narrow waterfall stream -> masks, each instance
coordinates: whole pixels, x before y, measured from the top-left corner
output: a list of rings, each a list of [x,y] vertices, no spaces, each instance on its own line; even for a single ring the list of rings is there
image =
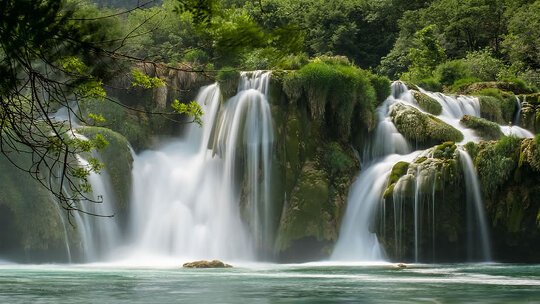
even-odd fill
[[[270,192],[270,159],[273,136],[272,124],[267,97],[269,72],[242,73],[237,95],[221,105],[221,93],[217,84],[202,88],[196,100],[204,110],[203,126],[190,125],[184,138],[175,140],[156,151],[146,151],[135,157],[133,173],[134,181],[132,205],[130,251],[140,258],[147,256],[160,256],[191,259],[211,258],[251,260],[255,257],[258,242],[266,242],[268,203]],[[241,207],[249,214],[246,220],[241,219]]]
[[[435,171],[415,169],[409,169],[409,175],[403,178],[399,178],[392,188],[393,207],[388,210],[384,203],[389,177],[394,167],[400,163],[406,164],[432,157],[434,149],[411,151],[416,143],[407,141],[398,131],[390,116],[391,109],[397,105],[407,105],[425,113],[418,104],[410,90],[400,81],[392,84],[392,94],[378,109],[378,124],[370,147],[364,153],[363,160],[364,166],[349,192],[347,208],[342,224],[338,241],[330,259],[344,261],[363,261],[380,260],[385,257],[378,240],[375,225],[377,213],[383,213],[382,226],[393,225],[393,245],[398,257],[403,249],[403,233],[406,222],[413,227],[410,233],[414,234],[412,248],[414,261],[421,261],[421,246],[427,246],[421,242],[423,234],[431,234],[432,257],[436,257],[435,234],[437,199],[434,194],[437,184]],[[470,232],[467,248],[472,259],[487,261],[491,260],[489,231],[483,208],[478,180],[472,161],[466,151],[458,148],[458,157],[463,173],[467,200],[468,228]],[[465,96],[449,96],[439,93],[428,92],[420,89],[421,93],[425,94],[438,102],[443,110],[437,118],[463,133],[463,140],[457,144],[462,145],[470,141],[477,142],[481,139],[472,130],[465,128],[460,122],[464,115],[480,117],[480,104],[477,98]],[[499,126],[503,134],[521,137],[532,137],[531,132],[516,126]],[[385,223],[384,213],[393,213],[393,223]],[[406,205],[414,213],[408,217],[404,215]]]

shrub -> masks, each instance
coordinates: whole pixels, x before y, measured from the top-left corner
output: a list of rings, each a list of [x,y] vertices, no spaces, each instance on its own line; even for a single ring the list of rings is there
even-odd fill
[[[445,86],[449,86],[454,84],[457,80],[465,78],[469,78],[472,76],[469,68],[466,63],[462,60],[452,60],[441,64],[436,68],[435,72],[435,76],[439,83]]]

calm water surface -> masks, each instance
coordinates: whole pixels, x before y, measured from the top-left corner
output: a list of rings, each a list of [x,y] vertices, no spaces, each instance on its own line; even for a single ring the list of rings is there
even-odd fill
[[[38,266],[0,265],[0,303],[298,303],[540,303],[540,265],[463,264],[457,265],[417,265],[401,270],[391,265],[379,265],[375,266],[314,264],[292,265],[275,265],[255,264],[220,270],[195,270],[176,268],[136,268],[101,265],[86,266],[42,265]]]

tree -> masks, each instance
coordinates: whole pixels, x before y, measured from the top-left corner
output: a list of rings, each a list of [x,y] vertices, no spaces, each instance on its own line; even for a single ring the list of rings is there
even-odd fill
[[[120,71],[125,71],[131,62],[144,62],[146,61],[119,51],[132,36],[133,31],[125,32],[119,31],[119,20],[115,17],[141,8],[154,1],[149,1],[129,10],[121,12],[105,12],[97,16],[94,8],[80,1],[16,0],[3,0],[0,5],[3,15],[0,21],[0,124],[0,152],[14,165],[30,174],[56,196],[60,205],[69,212],[80,211],[78,204],[85,202],[96,202],[87,195],[92,190],[87,178],[91,172],[99,171],[103,166],[97,159],[89,158],[87,166],[82,166],[76,157],[80,154],[105,147],[107,143],[98,133],[94,138],[86,139],[77,134],[71,122],[71,117],[84,121],[77,104],[84,100],[92,99],[114,101],[108,99],[102,83]],[[201,116],[200,109],[192,105],[187,107],[176,105],[178,111]],[[64,107],[68,119],[55,119],[55,112]],[[136,83],[157,82],[145,75],[140,76]],[[19,161],[19,155],[26,155],[25,159],[31,159],[30,164]],[[166,115],[172,113],[154,113]]]

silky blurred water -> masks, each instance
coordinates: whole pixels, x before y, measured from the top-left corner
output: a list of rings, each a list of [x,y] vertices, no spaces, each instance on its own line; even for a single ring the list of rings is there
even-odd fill
[[[231,269],[215,269],[199,270],[176,268],[129,268],[110,265],[77,266],[47,265],[34,266],[0,265],[0,303],[540,303],[540,265],[463,264],[457,265],[414,265],[402,270],[391,264],[367,265],[342,265],[317,263],[315,264],[289,265],[261,264],[241,265]]]

